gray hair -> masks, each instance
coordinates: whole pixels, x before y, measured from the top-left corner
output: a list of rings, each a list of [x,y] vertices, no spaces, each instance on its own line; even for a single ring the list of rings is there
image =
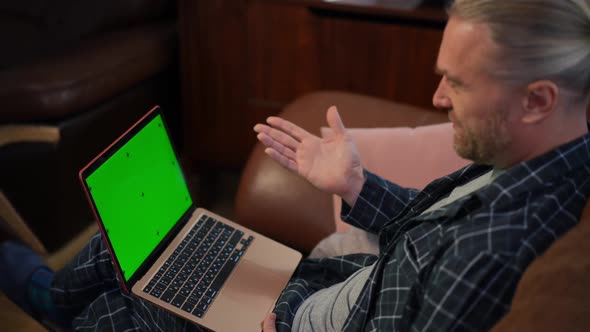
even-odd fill
[[[493,41],[501,48],[499,67],[491,69],[500,79],[521,83],[544,79],[550,80],[581,97],[587,97],[590,91],[590,0],[455,0],[449,7],[448,12],[451,17],[456,16],[471,22],[482,23],[490,28]]]

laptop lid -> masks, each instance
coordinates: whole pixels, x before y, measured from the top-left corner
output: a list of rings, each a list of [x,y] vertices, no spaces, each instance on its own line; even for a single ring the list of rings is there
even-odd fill
[[[79,172],[79,176],[97,220],[106,244],[109,249],[125,291],[129,292],[134,282],[141,277],[175,234],[186,222],[194,209],[193,202],[160,108],[156,106]]]

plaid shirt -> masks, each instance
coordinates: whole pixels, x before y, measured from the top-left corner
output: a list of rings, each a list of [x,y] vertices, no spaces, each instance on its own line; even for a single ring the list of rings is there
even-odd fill
[[[516,165],[500,175],[490,184],[440,209],[421,215],[423,211],[439,200],[447,196],[455,187],[466,183],[490,170],[489,166],[471,165],[433,182],[422,191],[403,188],[366,172],[367,180],[354,207],[343,205],[342,213],[343,221],[380,235],[380,256],[359,254],[303,261],[278,301],[274,311],[278,314],[277,327],[278,331],[288,331],[297,307],[314,292],[344,280],[358,269],[376,262],[375,267],[350,313],[344,326],[344,331],[478,331],[490,329],[508,310],[518,281],[529,264],[546,250],[558,237],[577,224],[590,193],[590,133],[532,160]]]

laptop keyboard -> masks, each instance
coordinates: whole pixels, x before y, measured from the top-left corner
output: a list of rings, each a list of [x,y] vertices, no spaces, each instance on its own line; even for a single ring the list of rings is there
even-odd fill
[[[221,288],[253,239],[253,237],[245,238],[243,232],[207,216],[202,216],[169,258],[165,262],[143,290],[153,296],[158,298],[198,317],[202,317],[210,306]]]

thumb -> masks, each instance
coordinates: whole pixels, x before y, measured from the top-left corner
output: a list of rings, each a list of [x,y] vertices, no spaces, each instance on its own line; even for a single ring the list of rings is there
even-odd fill
[[[276,332],[276,314],[271,312],[265,319],[262,324],[262,331],[265,332]]]
[[[343,134],[346,130],[346,129],[341,119],[337,109],[336,106],[332,106],[328,108],[326,116],[329,127],[333,130],[334,134]]]

